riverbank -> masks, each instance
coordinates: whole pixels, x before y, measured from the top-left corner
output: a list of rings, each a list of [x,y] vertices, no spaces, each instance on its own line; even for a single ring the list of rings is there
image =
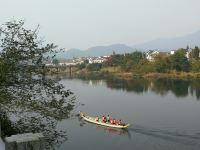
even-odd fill
[[[64,75],[81,78],[106,78],[110,77],[112,78],[129,80],[135,78],[135,77],[148,78],[162,78],[181,79],[193,79],[200,78],[200,72],[180,72],[173,70],[166,73],[161,73],[153,71],[132,71],[127,71],[127,72],[121,69],[121,67],[117,66],[119,67],[104,67],[98,70],[90,70],[86,68],[80,69],[77,67],[70,67],[72,68],[67,67],[63,68],[65,67],[48,68],[47,74],[50,75]]]
[[[200,78],[200,72],[195,73],[193,72],[182,72],[172,71],[167,73],[149,72],[144,73],[138,72],[125,72],[121,71],[119,67],[110,67],[108,68],[104,68],[98,71],[89,71],[86,69],[79,70],[75,72],[73,72],[73,76],[78,77],[89,77],[87,78],[96,77],[112,77],[118,79],[122,79],[129,80],[136,77],[149,78],[163,78],[180,79],[193,79]]]

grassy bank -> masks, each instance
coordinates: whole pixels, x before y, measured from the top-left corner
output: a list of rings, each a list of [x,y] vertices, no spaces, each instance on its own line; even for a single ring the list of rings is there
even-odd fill
[[[113,77],[119,79],[124,79],[128,80],[133,78],[135,77],[152,78],[164,78],[181,79],[199,78],[200,78],[200,72],[196,73],[192,72],[183,72],[171,71],[167,73],[150,72],[146,73],[136,72],[125,72],[120,69],[120,67],[105,67],[107,68],[103,68],[98,71],[90,71],[86,69],[79,70],[73,73],[75,76],[79,77],[83,76],[82,77],[86,76],[84,77]]]

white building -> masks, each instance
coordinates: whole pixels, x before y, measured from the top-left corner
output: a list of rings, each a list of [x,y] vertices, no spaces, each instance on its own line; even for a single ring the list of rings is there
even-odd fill
[[[189,49],[187,50],[185,55],[188,60],[190,58],[190,54],[192,50],[193,49]],[[176,51],[177,50],[171,50],[170,53],[170,55],[174,55]]]
[[[100,57],[101,56],[97,57],[88,58],[89,64],[96,63],[102,63],[108,60],[109,56],[104,56]]]
[[[45,66],[53,66],[55,64],[50,63],[46,63]]]
[[[153,61],[154,61],[155,56],[159,54],[160,53],[156,50],[150,50],[146,52],[146,58],[147,60],[152,62]]]
[[[170,55],[173,55],[175,52],[175,50],[171,50],[170,53]]]

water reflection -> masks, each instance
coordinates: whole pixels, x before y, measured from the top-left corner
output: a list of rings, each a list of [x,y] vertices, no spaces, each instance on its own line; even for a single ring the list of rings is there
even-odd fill
[[[61,130],[57,129],[57,125],[59,121],[69,118],[70,111],[71,112],[74,108],[74,102],[75,98],[71,96],[69,104],[64,102],[64,103],[60,105],[52,104],[52,102],[37,101],[17,101],[19,100],[11,101],[7,100],[3,102],[3,100],[0,104],[0,118],[1,134],[2,138],[8,137],[12,135],[18,134],[29,133],[41,133],[45,136],[46,142],[46,149],[52,149],[56,146],[60,146],[59,145],[67,140],[67,136],[66,132]]]
[[[157,79],[152,81],[153,83],[153,87],[152,85],[151,90],[157,93],[158,94],[164,95],[168,93],[170,90],[174,95],[175,93],[176,97],[184,97],[188,95],[188,90],[190,86],[190,84],[191,82],[187,80],[183,80],[177,79],[175,80],[162,78],[161,79]]]
[[[146,127],[144,127],[136,125],[131,125],[129,129],[130,132],[141,133],[139,134],[150,136],[156,138],[162,139],[166,141],[168,141],[176,143],[187,145],[198,146],[196,147],[200,146],[199,139],[200,141],[200,136],[197,132],[197,134],[188,134],[184,132],[176,131],[171,131],[159,129],[154,129]]]
[[[138,79],[128,80],[130,81],[119,79],[118,80],[114,79],[106,80],[107,86],[108,88],[117,89],[121,89],[129,92],[133,91],[137,93],[142,93],[148,91],[149,81],[139,78]]]
[[[146,127],[139,125],[132,124],[129,128],[125,130],[123,129],[118,129],[107,127],[102,126],[93,124],[93,127],[97,129],[98,130],[104,131],[105,133],[117,135],[122,136],[126,136],[130,139],[133,134],[138,133],[143,135],[152,137],[157,139],[161,139],[165,141],[181,144],[186,145],[186,146],[190,145],[194,147],[199,147],[200,145],[199,141],[200,139],[200,135],[199,133],[189,134],[187,132],[183,131],[172,131],[165,129],[159,129]],[[79,119],[80,125],[80,127],[83,127],[88,123],[83,120]]]
[[[151,91],[162,96],[163,96],[169,93],[169,92],[174,94],[177,97],[185,97],[189,95],[196,96],[196,100],[200,100],[200,79],[187,80],[179,79],[173,79],[163,78],[153,79],[135,78],[131,80],[115,79],[111,78],[107,78],[103,80],[91,80],[85,79],[81,78],[84,82],[94,86],[97,85],[103,85],[103,84],[112,89],[121,90],[129,92],[134,92],[138,94],[141,94],[146,92]]]
[[[96,129],[104,130],[104,132],[111,134],[121,135],[125,135],[128,136],[128,130],[118,129],[107,127],[105,127],[97,125],[96,126],[95,125]]]

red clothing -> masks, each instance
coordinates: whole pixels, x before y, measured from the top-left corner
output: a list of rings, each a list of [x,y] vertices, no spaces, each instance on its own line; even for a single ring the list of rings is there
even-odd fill
[[[102,118],[102,122],[104,119],[104,115]]]
[[[117,122],[115,118],[113,121],[113,125],[114,123],[116,126]]]
[[[110,123],[113,124],[113,120],[111,119],[110,118]]]
[[[97,121],[99,121],[99,119],[97,115],[95,119]]]
[[[107,122],[106,117],[103,116],[102,119],[103,122],[106,122],[106,120]]]

